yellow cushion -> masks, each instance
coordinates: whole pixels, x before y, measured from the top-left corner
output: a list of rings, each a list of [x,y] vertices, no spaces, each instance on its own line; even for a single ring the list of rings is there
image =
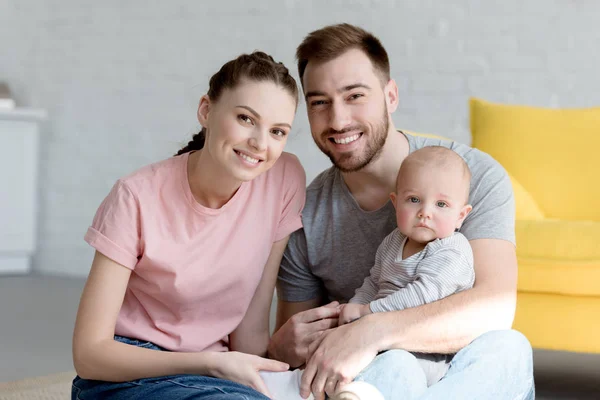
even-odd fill
[[[600,220],[600,189],[598,173],[600,169],[600,158],[597,154],[600,144],[600,107],[583,109],[550,109],[524,106],[496,104],[473,98],[470,101],[472,146],[489,154],[502,164],[509,173],[526,189],[536,202],[543,214],[549,217],[572,220]]]
[[[509,174],[509,177],[511,181],[514,194],[516,210],[516,219],[521,220],[539,220],[544,219],[544,215],[535,201],[527,191],[514,177]]]
[[[600,222],[586,221],[571,221],[551,220],[529,221],[516,220],[517,253],[519,269],[519,276],[518,287],[519,291],[576,295],[600,296]]]
[[[589,297],[567,296],[552,294],[534,294],[518,292],[517,308],[513,327],[523,333],[530,341],[533,347],[540,348],[581,352],[600,353],[600,342],[597,337],[600,330],[600,306],[600,297]]]

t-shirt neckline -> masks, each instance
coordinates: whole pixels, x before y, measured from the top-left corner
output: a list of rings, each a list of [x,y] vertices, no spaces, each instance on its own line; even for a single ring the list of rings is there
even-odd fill
[[[335,179],[339,180],[344,194],[349,200],[357,210],[365,214],[371,214],[371,215],[383,212],[388,209],[390,204],[391,204],[391,200],[389,200],[378,209],[369,211],[362,209],[350,191],[344,180],[342,175],[340,169],[333,165],[335,172]],[[407,134],[400,130],[397,130],[400,134],[404,135],[407,140],[409,148],[409,155],[413,150],[413,145],[411,141],[410,135]]]
[[[194,152],[188,152],[182,155],[180,169],[179,167],[180,180],[182,184],[183,193],[189,205],[197,212],[207,215],[218,215],[222,213],[239,201],[239,199],[246,190],[249,182],[243,182],[236,192],[228,202],[218,209],[207,207],[197,202],[192,193],[187,170],[188,170],[189,155]]]

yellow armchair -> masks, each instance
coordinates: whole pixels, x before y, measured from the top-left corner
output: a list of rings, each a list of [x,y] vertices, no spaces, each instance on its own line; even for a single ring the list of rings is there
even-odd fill
[[[525,334],[535,348],[595,353],[600,353],[600,224],[600,108],[574,109],[553,109],[496,104],[473,98],[470,103],[472,146],[488,153],[505,167],[511,178],[515,194],[517,254],[519,267],[517,310],[513,327]]]

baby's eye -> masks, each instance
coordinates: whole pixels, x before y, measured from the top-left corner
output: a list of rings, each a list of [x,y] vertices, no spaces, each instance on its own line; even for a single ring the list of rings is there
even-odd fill
[[[438,201],[437,204],[438,207],[443,208],[448,207],[448,204],[442,201]]]
[[[416,197],[412,196],[410,197],[409,198],[409,202],[414,203],[418,203],[421,201]]]

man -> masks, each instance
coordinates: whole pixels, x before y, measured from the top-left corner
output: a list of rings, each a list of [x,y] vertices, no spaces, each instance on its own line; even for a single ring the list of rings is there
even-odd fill
[[[397,84],[391,79],[387,53],[377,38],[354,25],[343,24],[326,27],[309,34],[297,49],[299,75],[303,86],[312,136],[318,146],[335,165],[321,174],[309,185],[303,217],[304,228],[292,234],[284,255],[277,284],[278,293],[277,328],[269,346],[269,355],[296,367],[306,364],[300,391],[305,397],[312,391],[318,400],[352,380],[382,352],[394,349],[393,368],[409,378],[393,388],[394,398],[411,398],[410,375],[418,365],[410,352],[453,354],[451,366],[444,379],[428,388],[420,399],[534,399],[531,346],[524,336],[510,329],[515,311],[517,269],[514,230],[514,201],[510,181],[502,167],[485,153],[454,142],[408,135],[395,129],[391,116],[399,104]],[[430,145],[448,146],[464,158],[473,174],[469,198],[473,208],[460,230],[469,240],[473,250],[476,278],[474,287],[436,302],[400,311],[370,314],[352,323],[337,328],[338,304],[347,302],[369,273],[379,244],[395,227],[394,207],[389,200],[401,162],[411,151]]]

